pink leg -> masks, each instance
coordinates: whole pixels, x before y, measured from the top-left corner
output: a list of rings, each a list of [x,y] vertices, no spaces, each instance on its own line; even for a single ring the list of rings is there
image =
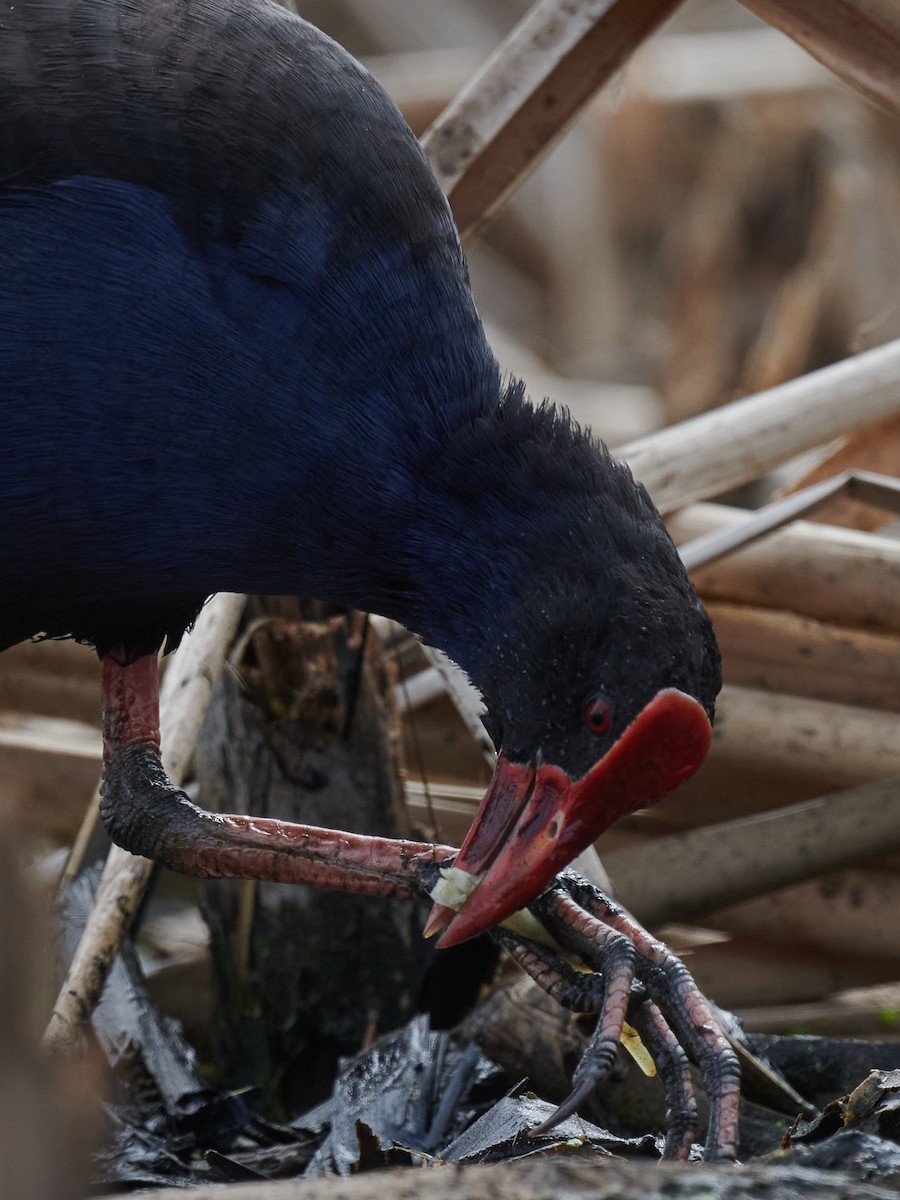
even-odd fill
[[[696,1062],[706,1089],[710,1107],[705,1156],[709,1161],[732,1161],[737,1155],[740,1084],[740,1070],[737,1057],[725,1037],[705,997],[684,965],[665,944],[654,938],[624,910],[591,885],[581,881],[573,890],[573,898],[596,918],[627,937],[636,949],[636,975],[644,984],[650,997],[657,1005],[678,1042]]]
[[[104,770],[101,812],[112,839],[125,848],[184,873],[309,884],[363,894],[427,898],[442,865],[449,865],[456,851],[448,847],[365,836],[266,819],[207,813],[168,781],[160,761],[157,659],[152,654],[123,667],[107,657],[103,663]],[[681,962],[599,890],[569,870],[531,908],[563,945],[577,951],[594,969],[583,989],[555,952],[504,931],[494,931],[542,986],[568,1007],[599,1011],[598,1027],[575,1078],[575,1092],[542,1128],[547,1129],[578,1105],[608,1069],[627,1010],[647,1038],[661,1068],[670,1104],[666,1157],[683,1158],[690,1147],[696,1115],[683,1046],[699,1065],[711,1103],[706,1155],[710,1159],[733,1159],[736,1150],[739,1085],[738,1064],[706,1001]],[[653,1005],[635,998],[631,979],[641,981]]]
[[[355,834],[238,815],[212,814],[201,809],[167,779],[160,760],[158,701],[159,685],[156,655],[147,655],[124,667],[107,657],[103,661],[102,685],[104,754],[101,814],[112,839],[124,848],[181,872],[199,876],[231,877],[306,884],[370,895],[392,895],[405,898],[424,894],[437,880],[438,867],[455,853],[452,848]]]
[[[687,1161],[694,1141],[698,1119],[698,1112],[687,1056],[658,1007],[650,1001],[644,1001],[630,1017],[653,1058],[665,1089],[667,1103],[666,1134],[663,1158],[670,1161]]]
[[[562,887],[553,888],[536,902],[542,919],[564,946],[577,952],[592,969],[588,974],[577,972],[547,946],[514,937],[502,929],[494,935],[542,988],[569,1011],[598,1013],[596,1028],[573,1077],[573,1091],[544,1124],[531,1131],[532,1135],[545,1133],[580,1107],[613,1065],[626,1018],[635,1024],[653,1057],[667,1094],[667,1131],[663,1157],[669,1160],[687,1160],[697,1126],[697,1107],[691,1082],[687,1057],[659,1009],[648,1000],[644,988],[634,991],[636,948],[630,938],[593,916]]]
[[[606,1076],[615,1062],[630,999],[634,973],[635,951],[629,940],[597,920],[562,892],[554,892],[547,898],[548,910],[554,920],[554,927],[563,943],[580,954],[589,954],[587,961],[595,967],[603,984],[602,998],[598,1007],[598,1021],[588,1047],[573,1076],[573,1091],[549,1118],[531,1133],[538,1134],[547,1132],[578,1109],[590,1096],[602,1078]]]

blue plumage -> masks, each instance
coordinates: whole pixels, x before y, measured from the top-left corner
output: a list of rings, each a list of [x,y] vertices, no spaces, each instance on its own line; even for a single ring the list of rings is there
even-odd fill
[[[552,405],[531,406],[517,382],[501,380],[469,292],[465,263],[448,207],[412,134],[380,87],[334,43],[269,0],[19,0],[0,9],[0,649],[31,635],[76,636],[101,653],[104,754],[101,814],[112,838],[127,849],[188,873],[303,882],[380,894],[426,893],[438,901],[428,924],[448,945],[487,930],[530,902],[618,816],[653,801],[694,772],[707,752],[720,673],[713,631],[652,502],[626,469]],[[311,595],[396,617],[459,662],[481,690],[499,757],[491,783],[453,867],[469,895],[456,917],[444,907],[435,848],[202,811],[165,778],[159,747],[157,646],[177,639],[213,590]],[[665,1007],[666,979],[681,1032],[708,1067],[713,1154],[734,1153],[737,1066],[681,966],[643,948],[646,993]],[[612,1060],[616,1038],[606,1017],[564,1109],[570,1112]],[[693,1104],[670,1046],[665,1056],[676,1075],[672,1153],[687,1154]],[[569,892],[598,919],[617,921],[615,912],[570,878]],[[630,971],[616,932],[614,1004],[629,993]]]
[[[709,625],[650,500],[623,468],[553,408],[532,409],[515,383],[503,384],[475,310],[453,220],[415,139],[390,101],[362,68],[316,30],[264,0],[25,0],[0,14],[0,440],[4,463],[0,481],[0,647],[36,634],[75,636],[126,659],[177,639],[207,594],[218,589],[309,594],[395,616],[458,660],[484,692],[496,738],[525,755],[539,746],[580,770],[596,758],[597,746],[580,718],[584,694],[599,683],[618,695],[612,740],[660,687],[683,687],[711,713],[719,666]]]
[[[0,290],[0,367],[7,397],[0,419],[9,472],[5,485],[4,578],[46,569],[27,598],[21,587],[2,604],[22,607],[32,634],[43,621],[54,634],[74,631],[58,625],[53,606],[87,604],[96,593],[119,603],[175,592],[194,596],[195,607],[209,590],[294,591],[358,601],[367,584],[355,578],[373,551],[373,526],[395,525],[417,498],[404,461],[421,458],[428,423],[444,434],[468,403],[497,392],[496,371],[460,282],[443,278],[428,264],[415,269],[405,247],[373,244],[363,257],[342,245],[340,208],[290,235],[276,205],[267,206],[236,247],[210,242],[197,247],[176,225],[164,196],[133,185],[82,177],[9,196],[0,220],[0,262],[17,285]],[[423,356],[417,346],[422,339],[434,346],[465,344],[466,354]]]

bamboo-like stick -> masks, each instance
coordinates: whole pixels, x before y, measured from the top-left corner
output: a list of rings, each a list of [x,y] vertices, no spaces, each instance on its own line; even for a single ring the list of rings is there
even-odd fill
[[[778,30],[761,27],[757,29],[741,28],[727,31],[660,34],[642,44],[622,73],[622,103],[651,101],[664,104],[730,100],[770,93],[787,93],[834,86],[834,75]],[[423,132],[481,68],[485,57],[475,48],[456,46],[449,48],[386,51],[363,58],[363,63],[390,95],[414,130]]]
[[[59,994],[45,1034],[46,1045],[59,1049],[69,1048],[77,1040],[83,1024],[90,1019],[122,941],[141,901],[154,864],[114,846],[108,857],[89,918]],[[192,631],[185,636],[164,678],[161,693],[161,729],[163,762],[173,784],[183,780],[213,689],[224,664],[226,651],[237,629],[245,604],[245,596],[220,592],[204,607]]]
[[[604,861],[619,898],[640,922],[653,926],[665,921],[692,921],[720,908],[860,862],[874,855],[900,849],[900,778],[882,780],[801,804],[728,823],[711,826],[604,855]]]
[[[769,23],[784,31],[836,74],[869,97],[897,113],[900,108],[900,8],[895,0],[846,0],[824,4],[819,0],[742,0],[745,6]]]
[[[900,634],[900,541],[882,536],[799,521],[693,574],[694,581],[705,598],[786,610],[828,622]],[[693,504],[669,516],[668,527],[677,542],[682,543],[712,531],[746,521],[747,512],[718,504]]]
[[[709,564],[801,517],[811,516],[836,500],[847,497],[896,515],[900,515],[900,480],[888,475],[855,470],[839,473],[784,496],[749,514],[742,525],[708,534],[680,547],[681,559],[689,571]]]
[[[900,712],[900,637],[858,629],[841,628],[787,612],[714,602],[707,605],[723,657],[725,678],[728,683],[857,706]]]
[[[829,876],[827,889],[814,881],[797,884],[788,889],[742,902],[717,911],[709,922],[717,929],[756,937],[780,944],[811,946],[840,955],[864,955],[885,958],[895,962],[900,958],[900,926],[895,918],[900,906],[900,876],[891,871],[874,869],[868,865]]]
[[[595,93],[618,70],[650,32],[677,7],[678,0],[539,0],[422,138],[422,144],[447,195],[462,236],[470,236],[524,179]]]
[[[900,412],[900,339],[711,411],[628,444],[618,450],[650,492],[657,506],[665,513],[752,480],[796,454],[865,424]]]
[[[802,1029],[807,1036],[820,1034],[830,1038],[845,1037],[861,1044],[865,1041],[880,1041],[895,1034],[892,1017],[900,1008],[900,985],[893,983],[882,983],[840,991],[823,1000],[735,1006],[735,1013],[747,1031],[782,1034],[785,1030]]]
[[[719,697],[712,753],[776,772],[851,784],[900,775],[900,721],[895,713],[728,685]]]

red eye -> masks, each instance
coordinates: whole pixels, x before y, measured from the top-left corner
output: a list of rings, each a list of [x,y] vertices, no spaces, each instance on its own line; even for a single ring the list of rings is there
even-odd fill
[[[602,695],[595,695],[586,702],[584,710],[585,722],[592,733],[603,734],[609,729],[612,719],[611,709],[607,700]]]

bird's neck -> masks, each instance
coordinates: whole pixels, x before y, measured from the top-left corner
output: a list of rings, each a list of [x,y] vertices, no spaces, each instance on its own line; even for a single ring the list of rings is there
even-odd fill
[[[598,472],[585,466],[598,463],[600,452],[556,413],[532,410],[515,383],[502,391],[495,375],[492,395],[472,404],[394,459],[361,509],[371,502],[371,513],[359,513],[363,536],[356,549],[367,570],[357,604],[400,621],[455,660],[482,691],[486,667],[493,654],[500,629],[527,616],[531,597],[551,575],[577,567],[588,550],[590,514],[596,511]],[[379,553],[366,557],[366,547],[376,545]]]

